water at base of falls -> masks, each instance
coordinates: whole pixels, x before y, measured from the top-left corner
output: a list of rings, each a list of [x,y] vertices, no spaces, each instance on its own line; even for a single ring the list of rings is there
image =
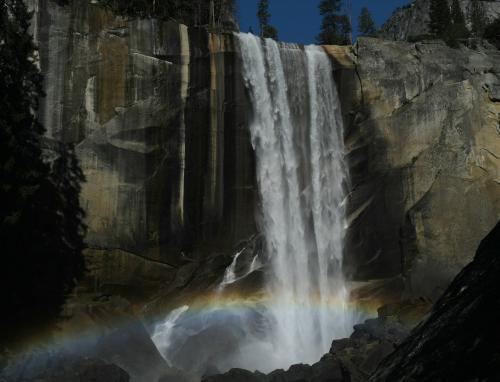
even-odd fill
[[[241,55],[243,76],[252,101],[253,117],[249,127],[257,162],[256,170],[260,201],[258,225],[265,240],[265,253],[269,263],[264,285],[266,298],[256,304],[215,306],[205,311],[199,327],[189,326],[186,322],[193,322],[193,316],[184,310],[162,327],[158,325],[152,340],[161,338],[170,345],[169,352],[178,354],[170,337],[176,324],[180,331],[197,336],[211,328],[213,336],[222,335],[224,344],[236,341],[235,345],[224,349],[229,353],[220,359],[214,357],[200,362],[211,362],[219,372],[235,367],[267,372],[297,363],[315,363],[328,351],[333,339],[347,337],[352,330],[353,318],[347,308],[347,292],[341,267],[343,254],[345,182],[347,177],[344,154],[342,117],[330,59],[321,47],[313,46],[300,47],[292,44],[279,44],[270,39],[261,39],[249,34],[237,34]],[[227,270],[218,292],[239,279],[235,272],[239,252],[233,263]],[[176,344],[185,347],[189,340]],[[171,334],[162,337],[162,330]]]

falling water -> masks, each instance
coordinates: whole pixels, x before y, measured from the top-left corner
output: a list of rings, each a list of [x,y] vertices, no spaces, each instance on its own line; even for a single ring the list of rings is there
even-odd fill
[[[268,287],[271,300],[266,304],[274,323],[269,331],[269,342],[273,345],[274,367],[285,367],[297,362],[315,362],[327,351],[332,339],[348,335],[350,327],[345,307],[346,291],[341,269],[343,247],[344,213],[343,205],[346,174],[343,158],[343,128],[339,102],[329,58],[321,47],[309,46],[303,51],[297,46],[289,45],[282,48],[272,39],[262,40],[250,34],[238,34],[245,82],[250,92],[253,110],[253,119],[250,130],[257,161],[257,177],[260,194],[260,226],[266,238],[268,255],[271,260],[271,272],[268,278]]]
[[[152,337],[153,342],[157,345],[160,352],[164,357],[169,364],[171,364],[168,354],[169,349],[173,341],[173,337],[175,330],[176,323],[179,319],[190,307],[186,305],[179,308],[175,309],[168,314],[164,321],[158,324]]]
[[[315,363],[329,350],[332,339],[348,336],[354,323],[346,308],[347,293],[342,272],[343,239],[345,222],[344,202],[345,198],[346,167],[343,161],[344,154],[342,116],[329,58],[321,47],[277,43],[270,39],[263,40],[249,34],[237,34],[241,55],[244,79],[249,92],[253,111],[249,126],[257,164],[256,173],[260,196],[259,225],[266,242],[265,253],[254,254],[251,262],[243,250],[236,252],[219,285],[213,298],[205,300],[203,305],[178,308],[154,328],[153,339],[164,356],[173,366],[206,374],[215,368],[221,372],[236,367],[267,372],[297,363]],[[256,272],[265,273],[265,298],[256,301],[244,295],[234,295],[236,284]]]

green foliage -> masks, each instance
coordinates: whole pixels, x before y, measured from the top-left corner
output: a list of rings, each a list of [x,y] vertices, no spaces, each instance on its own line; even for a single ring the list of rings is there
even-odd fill
[[[38,98],[43,96],[41,75],[36,64],[35,49],[29,30],[30,16],[22,0],[5,0],[0,3],[0,92],[2,108],[0,115],[0,239],[1,246],[0,291],[4,314],[0,326],[5,345],[23,335],[29,335],[31,330],[39,330],[57,317],[67,294],[72,290],[76,279],[82,275],[84,268],[82,253],[85,227],[82,222],[83,212],[79,204],[80,184],[84,179],[72,148],[62,145],[52,164],[45,161],[42,149],[44,129],[37,121],[34,115],[38,107]]]
[[[368,36],[372,36],[376,35],[376,29],[374,21],[370,12],[368,8],[367,7],[363,7],[360,14],[358,24],[358,30],[361,35]]]
[[[459,41],[468,37],[469,36],[469,32],[466,26],[465,17],[461,8],[459,0],[451,0],[451,9],[447,0],[431,0],[429,13],[430,19],[429,27],[433,36],[443,39],[450,47],[458,47]]]
[[[472,0],[470,4],[468,15],[471,26],[471,31],[473,36],[481,38],[483,35],[486,27],[488,23],[486,12],[483,5],[481,1],[477,0]]]
[[[430,4],[429,13],[430,20],[429,23],[429,28],[432,34],[438,37],[443,37],[446,31],[451,23],[451,15],[449,5],[447,0],[431,0]]]
[[[344,14],[338,14],[341,10],[341,0],[322,0],[319,5],[319,9],[320,13],[323,17],[320,32],[316,38],[318,44],[325,44],[348,45],[352,42],[350,40],[351,26],[350,21],[348,16]]]
[[[278,40],[279,36],[278,35],[278,31],[274,26],[270,25],[265,25],[262,33],[262,37],[266,38],[270,38],[276,40]]]
[[[259,20],[260,32],[261,37],[267,38],[278,39],[278,33],[277,29],[273,26],[269,24],[269,21],[271,16],[269,10],[269,0],[260,0],[258,4],[257,16]]]
[[[260,0],[258,4],[258,8],[257,15],[259,22],[259,23],[261,30],[267,25],[268,25],[270,16],[269,9],[269,1],[267,0]]]

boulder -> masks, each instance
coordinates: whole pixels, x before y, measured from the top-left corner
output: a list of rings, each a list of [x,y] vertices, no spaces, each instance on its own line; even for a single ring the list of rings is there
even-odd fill
[[[471,381],[475,380],[492,381],[500,379],[500,331],[498,324],[500,317],[500,287],[497,279],[500,269],[499,245],[500,241],[500,222],[489,235],[481,242],[473,262],[468,265],[459,273],[433,308],[430,314],[395,351],[380,364],[370,381],[446,381],[454,380]]]

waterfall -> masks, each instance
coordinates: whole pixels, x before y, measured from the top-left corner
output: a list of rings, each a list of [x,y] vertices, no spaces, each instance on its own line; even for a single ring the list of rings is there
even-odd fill
[[[347,336],[351,330],[346,308],[347,295],[341,268],[343,251],[344,211],[346,168],[343,159],[344,154],[342,117],[330,60],[321,47],[308,46],[303,50],[294,45],[280,46],[271,39],[262,40],[250,34],[238,34],[245,83],[250,93],[253,110],[253,120],[249,126],[257,163],[257,179],[260,197],[260,228],[265,236],[271,268],[267,283],[270,298],[265,305],[273,321],[267,339],[272,345],[273,367],[286,367],[297,362],[315,362],[328,350],[332,339]]]
[[[160,351],[172,366],[204,374],[211,373],[215,370],[223,372],[235,367],[265,372],[299,363],[315,363],[328,351],[333,339],[346,337],[350,334],[354,321],[347,309],[347,293],[342,272],[343,240],[345,221],[344,201],[347,176],[344,155],[342,117],[330,59],[321,47],[278,43],[270,39],[263,40],[249,34],[236,34],[241,54],[243,76],[252,106],[252,120],[248,123],[256,159],[256,172],[260,198],[258,223],[266,248],[255,251],[244,248],[236,252],[212,296],[203,297],[173,311],[168,317],[153,328],[152,338]],[[249,285],[261,285],[264,280],[264,287],[255,295]]]

